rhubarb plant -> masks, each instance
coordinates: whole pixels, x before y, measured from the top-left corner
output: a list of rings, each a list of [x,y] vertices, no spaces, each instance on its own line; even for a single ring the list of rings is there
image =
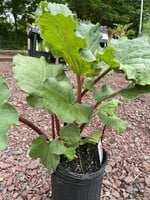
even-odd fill
[[[0,150],[4,149],[6,146],[7,140],[7,136],[6,134],[11,127],[15,125],[18,121],[18,115],[16,110],[8,101],[9,96],[10,98],[10,92],[6,84],[6,82],[3,76],[0,76]]]
[[[108,46],[102,49],[99,44],[101,37],[99,31],[99,24],[93,24],[89,22],[77,20],[77,17],[66,5],[53,3],[41,2],[38,7],[35,14],[36,22],[40,29],[40,34],[46,45],[55,58],[62,58],[68,65],[70,72],[74,74],[76,78],[76,82],[74,85],[65,72],[61,64],[53,64],[47,63],[43,57],[37,58],[19,55],[15,56],[13,62],[13,70],[17,85],[28,94],[27,101],[29,105],[35,108],[41,108],[47,110],[52,117],[52,125],[50,135],[52,139],[48,140],[46,134],[25,119],[21,115],[18,119],[28,125],[39,133],[39,136],[33,140],[29,154],[33,159],[40,158],[42,162],[48,169],[50,173],[54,172],[59,164],[61,155],[64,155],[70,161],[79,156],[76,150],[79,146],[88,143],[99,143],[104,133],[105,128],[91,132],[88,137],[83,138],[82,134],[86,126],[95,115],[98,115],[101,123],[105,126],[109,126],[119,133],[124,132],[128,126],[128,123],[117,116],[117,108],[123,103],[114,97],[121,96],[128,99],[133,99],[143,94],[150,92],[150,44],[141,38],[130,40],[126,38],[121,38],[118,40],[110,40]],[[6,133],[11,124],[17,123],[17,115],[15,109],[4,100],[8,99],[9,94],[3,78],[1,76],[0,83],[1,94],[0,99],[0,117],[4,121],[0,129],[0,148],[2,149],[7,143]],[[96,89],[95,84],[100,82],[104,77],[113,75],[116,71],[120,71],[125,74],[125,77],[129,84],[126,88],[119,88],[114,91],[107,83]],[[93,97],[95,104],[92,104],[83,98],[88,91]],[[10,119],[6,118],[7,112],[10,112]],[[3,107],[7,107],[5,114]]]

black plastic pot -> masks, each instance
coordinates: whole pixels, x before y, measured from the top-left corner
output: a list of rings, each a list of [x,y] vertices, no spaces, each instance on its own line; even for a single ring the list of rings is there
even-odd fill
[[[104,171],[106,165],[107,159],[107,155],[105,151],[103,153],[103,163],[100,169],[97,171],[93,173],[84,175],[78,174],[76,174],[65,169],[60,165],[58,167],[55,173],[51,175],[52,187],[52,200],[100,200],[100,196]]]

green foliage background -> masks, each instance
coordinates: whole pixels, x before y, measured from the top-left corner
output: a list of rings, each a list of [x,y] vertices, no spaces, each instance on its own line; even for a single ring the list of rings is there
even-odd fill
[[[12,24],[0,22],[0,49],[10,49],[8,50],[15,49],[26,49],[27,47],[27,33],[23,30],[18,30],[14,31],[11,25]]]
[[[46,0],[49,2],[64,3],[68,3],[70,9],[77,13],[79,19],[87,19],[94,23],[98,22],[102,25],[107,25],[113,28],[115,23],[124,25],[129,23],[133,23],[131,29],[135,30],[136,34],[138,32],[140,13],[140,9],[141,1],[137,0],[106,0],[108,1],[102,0]],[[6,49],[10,48],[11,49],[26,48],[27,44],[27,38],[25,33],[27,27],[27,23],[32,23],[33,21],[32,14],[35,10],[38,4],[42,0],[20,0],[18,5],[18,0],[0,0],[0,44],[0,49]],[[144,0],[143,17],[143,24],[149,22],[150,22],[150,0]],[[5,21],[7,20],[10,12],[14,19],[14,22],[12,23]],[[7,28],[5,32],[1,31],[4,27],[3,26]],[[146,34],[147,29],[145,29]],[[11,30],[10,28],[11,25]],[[18,32],[19,29],[19,34]]]

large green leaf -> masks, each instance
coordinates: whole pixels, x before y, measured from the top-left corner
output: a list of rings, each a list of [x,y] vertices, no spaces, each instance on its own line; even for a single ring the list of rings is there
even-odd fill
[[[54,55],[56,57],[62,57],[68,64],[70,69],[72,69],[76,74],[84,76],[93,76],[93,74],[98,73],[102,69],[98,67],[98,61],[105,63],[111,67],[111,69],[115,69],[119,67],[119,63],[115,56],[115,50],[111,47],[107,47],[103,53],[99,51],[100,49],[99,43],[100,39],[99,24],[93,24],[90,22],[77,20],[76,16],[70,11],[66,5],[60,4],[45,3],[41,3],[36,13],[37,20],[38,26],[39,24],[41,36],[47,45],[47,46]]]
[[[129,86],[124,89],[120,90],[118,93],[122,96],[128,99],[133,99],[139,96],[140,95],[148,93],[150,93],[150,85],[143,86],[139,85],[130,84]]]
[[[0,150],[4,149],[7,145],[7,133],[11,126],[15,125],[16,124],[18,120],[18,116],[17,112],[14,107],[7,103],[7,99],[9,98],[10,94],[10,93],[7,86],[5,82],[5,80],[1,75],[0,78]]]
[[[71,123],[75,121],[79,123],[87,122],[89,117],[92,113],[92,109],[93,110],[91,106],[87,104],[81,104],[77,103],[76,98],[73,92],[72,88],[66,87],[66,84],[59,83],[59,82],[51,78],[45,84],[45,88],[44,95],[46,99],[45,98],[45,103],[49,111],[56,114],[60,120],[65,121],[63,122]]]
[[[86,48],[87,44],[87,42],[84,38],[77,36],[76,32],[75,31],[77,28],[77,23],[73,17],[73,14],[68,12],[65,16],[62,9],[59,9],[60,4],[55,4],[53,5],[53,9],[51,9],[51,3],[46,7],[48,7],[47,12],[45,8],[42,14],[42,16],[40,12],[40,17],[38,17],[37,21],[40,28],[41,36],[46,43],[51,52],[57,57],[63,57],[63,59],[67,62],[69,66],[76,74],[83,75],[90,74],[92,73],[91,64],[91,63],[87,61],[82,57],[80,53],[83,48]],[[64,11],[66,8],[66,6],[62,4],[62,8],[64,6]],[[52,11],[55,10],[55,12]]]
[[[13,61],[14,69],[13,67],[14,75],[14,76],[17,80],[17,84],[20,85],[21,89],[28,93],[35,93],[35,89],[37,92],[43,89],[43,82],[49,78],[52,77],[54,77],[60,81],[63,81],[67,79],[65,75],[64,71],[61,65],[57,65],[57,66],[53,64],[53,65],[48,64],[42,56],[39,60],[39,58],[37,58],[26,56],[18,55],[14,57]]]
[[[100,118],[103,123],[104,124],[109,126],[116,130],[117,132],[121,132],[125,131],[128,125],[129,124],[125,121],[124,121],[117,117],[116,113],[117,109],[117,107],[121,105],[121,102],[115,99],[112,100],[107,102],[106,102],[102,104],[98,107],[97,112]]]
[[[60,155],[54,154],[52,154],[50,146],[51,146],[51,142],[47,141],[45,137],[43,136],[39,136],[39,137],[32,141],[32,144],[31,149],[29,153],[30,157],[34,159],[40,158],[45,167],[47,168],[50,174],[54,172],[55,171],[57,166],[59,163],[60,159]]]
[[[93,110],[92,106],[85,104],[81,104],[77,103],[77,99],[74,93],[72,85],[67,79],[62,66],[58,65],[53,65],[47,64],[45,60],[41,58],[41,59],[24,56],[18,55],[14,59],[14,71],[15,77],[20,88],[29,94],[28,101],[31,106],[36,107],[44,108],[48,110],[52,114],[56,114],[60,120],[69,123],[71,123],[75,121],[81,123],[86,123]]]
[[[150,85],[150,44],[142,37],[130,40],[124,37],[117,40],[112,39],[110,42],[110,45],[114,47],[116,50],[116,55],[120,62],[121,62],[120,69],[123,70],[126,75],[126,77],[127,79],[132,81],[136,84],[141,85]]]

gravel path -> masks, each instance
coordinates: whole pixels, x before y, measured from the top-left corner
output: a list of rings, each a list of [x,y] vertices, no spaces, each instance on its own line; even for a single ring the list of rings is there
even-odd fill
[[[109,152],[109,160],[105,172],[103,183],[103,187],[101,196],[101,200],[149,200],[150,192],[150,119],[149,115],[150,109],[150,95],[144,95],[133,101],[124,100],[124,105],[119,110],[119,115],[124,119],[128,120],[130,123],[128,130],[122,135],[118,135],[112,130],[106,127],[106,132],[103,143],[104,147]],[[33,138],[37,136],[35,132],[19,122],[16,127],[9,132],[9,144],[6,150],[0,153],[0,200],[46,200],[50,199],[50,177],[45,168],[41,165],[39,160],[33,161],[28,155],[29,147]],[[17,88],[12,77],[12,66],[11,62],[0,62],[0,73],[4,74],[7,78],[7,82],[11,89],[12,95],[10,100],[17,108],[20,114],[22,114],[25,118],[30,119],[42,129],[46,132],[50,132],[50,119],[48,113],[39,109],[35,111],[31,108],[27,106],[25,99],[26,95]],[[116,74],[113,78],[107,78],[109,83],[110,83],[114,89],[117,85],[121,86],[127,83],[122,80],[122,74]],[[99,127],[100,125],[94,121],[90,125],[89,129],[93,129]],[[114,82],[114,78],[117,80]]]

